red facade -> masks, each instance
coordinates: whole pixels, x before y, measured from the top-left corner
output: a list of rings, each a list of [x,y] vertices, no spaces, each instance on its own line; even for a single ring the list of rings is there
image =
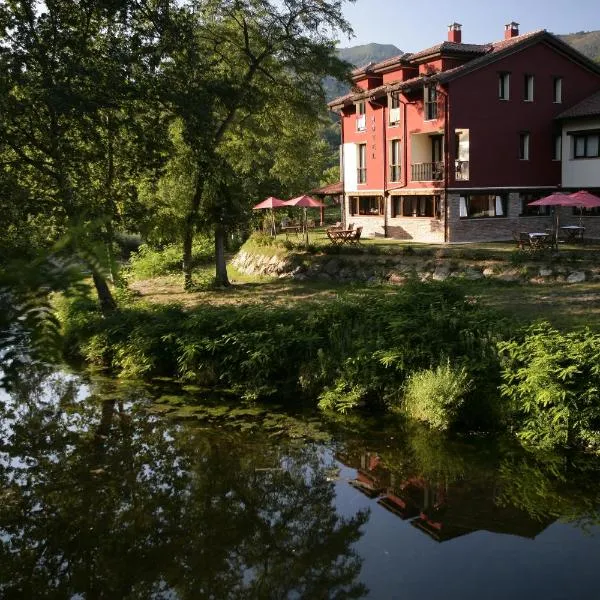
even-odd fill
[[[478,202],[489,192],[490,202],[502,202],[491,215],[505,219],[486,226],[488,239],[504,239],[515,224],[506,220],[521,217],[518,194],[544,191],[560,185],[561,165],[554,141],[561,130],[555,119],[564,110],[600,89],[600,68],[554,36],[544,31],[519,36],[516,22],[506,26],[505,39],[493,44],[476,45],[461,43],[460,25],[452,24],[447,42],[414,54],[407,54],[356,70],[354,93],[330,102],[330,107],[341,114],[347,217],[360,222],[371,235],[395,236],[424,241],[460,241],[469,235],[468,196],[479,193]],[[409,216],[422,216],[432,223],[409,221]],[[356,182],[351,168],[355,159],[357,163]],[[416,207],[420,202],[425,209],[406,209],[408,205]],[[363,201],[370,194],[378,200]]]

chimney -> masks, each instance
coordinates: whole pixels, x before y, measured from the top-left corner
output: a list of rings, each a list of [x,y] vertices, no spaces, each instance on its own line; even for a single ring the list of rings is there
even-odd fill
[[[510,39],[519,36],[519,23],[515,23],[514,21],[510,23],[505,25],[504,39]]]
[[[454,22],[448,26],[448,41],[456,43],[461,43],[461,29],[462,25],[458,23]]]

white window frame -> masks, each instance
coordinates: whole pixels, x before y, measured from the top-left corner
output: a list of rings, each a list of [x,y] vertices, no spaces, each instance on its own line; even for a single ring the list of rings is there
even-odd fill
[[[527,74],[524,77],[524,102],[534,102],[534,84],[535,80],[533,75]]]
[[[365,184],[367,180],[367,167],[366,163],[367,157],[367,146],[366,142],[361,144],[357,144],[357,184]]]
[[[388,97],[388,125],[393,126],[399,125],[400,121],[400,101],[398,93],[390,93]],[[392,118],[395,116],[397,118]]]
[[[401,140],[400,138],[390,139],[389,158],[389,181],[395,183],[401,181],[401,157],[402,151]],[[394,148],[395,146],[397,151],[395,158],[396,162],[394,162]],[[396,173],[396,177],[393,176],[394,172]]]
[[[519,132],[519,160],[526,161],[530,160],[530,147],[531,137],[529,132]]]
[[[553,103],[559,104],[563,102],[562,86],[563,82],[563,78],[558,76],[553,78]]]
[[[498,75],[498,99],[504,101],[510,100],[510,72],[499,72]]]
[[[435,84],[429,85],[424,85],[424,120],[427,121],[437,120],[439,116],[438,114],[437,95],[437,88]]]
[[[554,137],[553,150],[553,161],[562,161],[562,135],[557,133]]]
[[[360,132],[366,131],[367,127],[366,122],[366,101],[360,101],[356,103],[356,130]]]

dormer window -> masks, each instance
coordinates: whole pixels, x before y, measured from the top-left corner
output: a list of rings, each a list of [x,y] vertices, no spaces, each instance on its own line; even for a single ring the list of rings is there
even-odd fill
[[[437,94],[437,90],[435,85],[428,85],[424,87],[424,104],[425,120],[433,120],[438,118]]]
[[[398,93],[393,93],[389,95],[388,103],[389,111],[389,125],[397,125],[400,121],[400,101]]]
[[[366,131],[366,101],[361,101],[356,104],[356,131]]]

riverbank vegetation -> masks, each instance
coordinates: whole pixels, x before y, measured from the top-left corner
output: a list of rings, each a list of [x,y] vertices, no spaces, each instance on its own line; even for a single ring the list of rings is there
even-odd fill
[[[402,286],[312,286],[313,296],[286,298],[266,293],[259,302],[213,294],[214,301],[192,306],[143,302],[129,292],[122,297],[121,311],[106,318],[88,297],[60,301],[60,314],[64,327],[66,355],[109,369],[117,376],[138,378],[173,377],[208,390],[221,389],[246,400],[282,400],[294,406],[318,404],[323,411],[400,411],[425,422],[432,428],[449,431],[511,431],[527,444],[545,448],[560,447],[599,448],[600,410],[597,359],[598,335],[590,330],[559,331],[545,322],[529,327],[492,307],[480,297],[465,293],[464,282],[409,282]]]

